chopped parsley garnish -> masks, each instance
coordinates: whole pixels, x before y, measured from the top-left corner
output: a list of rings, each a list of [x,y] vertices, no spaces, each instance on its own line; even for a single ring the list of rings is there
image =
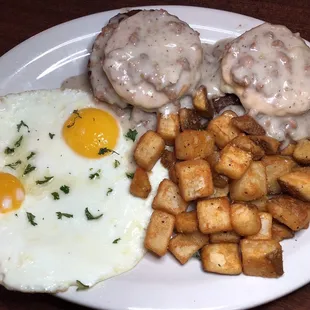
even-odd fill
[[[32,164],[28,164],[25,169],[23,175],[24,176],[28,174],[36,169],[36,167],[31,165]]]
[[[201,256],[199,251],[197,251],[197,252],[193,254],[193,258],[195,258],[201,260]]]
[[[127,178],[132,179],[134,178],[134,173],[131,173],[127,172],[126,174]]]
[[[56,134],[49,133],[49,134],[50,139],[54,139],[53,138],[55,135]]]
[[[77,280],[76,281],[77,288],[76,291],[86,290],[89,289],[89,286],[82,283],[81,281]]]
[[[36,183],[38,185],[44,184],[49,182],[50,181],[54,178],[53,176],[49,177],[44,176],[44,180],[37,180]]]
[[[36,153],[35,152],[31,152],[30,155],[27,156],[27,160],[31,159]]]
[[[114,240],[113,243],[113,244],[117,244],[121,239],[122,238],[118,238]]]
[[[137,134],[138,134],[137,130],[135,130],[129,129],[125,136],[126,138],[132,140],[134,142],[136,139]]]
[[[26,212],[28,221],[29,221],[32,226],[36,226],[37,224],[35,221],[35,215],[31,214],[33,213]]]
[[[70,190],[70,187],[66,185],[62,185],[60,188],[60,190],[66,194],[68,194]]]
[[[5,148],[4,153],[8,155],[9,154],[10,154],[14,153],[15,149],[14,148],[6,147],[6,150]]]
[[[73,114],[77,115],[76,116],[71,124],[67,125],[67,128],[70,128],[74,126],[76,121],[78,118],[82,118],[80,115],[78,110],[74,110],[73,113]]]
[[[96,220],[102,217],[104,215],[102,214],[96,216],[93,216],[89,211],[87,207],[85,210],[85,214],[87,218],[87,220]]]
[[[28,130],[28,134],[30,132],[29,128],[30,127],[26,124],[21,120],[22,121],[18,124],[17,125],[17,131],[19,132],[22,126],[26,127]]]
[[[113,189],[112,188],[108,188],[106,195],[107,197],[111,192],[112,194]]]
[[[89,179],[91,179],[91,180],[96,178],[100,178],[101,169],[100,168],[97,172],[89,175]]]
[[[103,155],[110,152],[114,153],[118,155],[120,154],[115,151],[111,149],[104,147],[106,148],[100,148],[98,154],[99,155]]]
[[[71,214],[59,212],[56,212],[57,217],[58,219],[62,219],[62,217],[71,218],[73,218],[73,215]]]
[[[16,147],[20,147],[21,143],[23,139],[23,136],[22,136],[15,142],[14,146]]]
[[[115,168],[119,167],[120,163],[118,160],[115,160],[114,163],[114,168]]]
[[[58,192],[54,192],[50,194],[53,196],[54,200],[59,200],[60,199],[59,194]]]
[[[10,164],[4,165],[8,167],[9,167],[14,170],[16,170],[16,167],[22,163],[21,160],[17,160],[16,162]]]

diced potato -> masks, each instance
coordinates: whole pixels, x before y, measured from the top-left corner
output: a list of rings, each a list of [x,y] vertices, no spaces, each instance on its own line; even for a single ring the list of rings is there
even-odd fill
[[[210,234],[210,243],[239,243],[240,239],[240,235],[233,231],[229,231],[227,232],[222,232],[214,233]]]
[[[267,203],[268,199],[267,196],[263,196],[262,198],[255,200],[251,201],[251,204],[253,204],[257,207],[260,212],[267,212]]]
[[[178,234],[170,240],[169,245],[169,250],[181,264],[185,264],[193,255],[205,245],[207,244],[209,240],[209,236],[205,235],[198,231],[188,234]]]
[[[176,174],[175,164],[173,164],[169,169],[169,179],[175,183],[176,184],[178,184],[178,178]]]
[[[157,132],[164,140],[167,146],[168,145],[174,145],[174,142],[176,137],[179,133],[180,131],[180,127],[179,118],[178,114],[169,114],[167,115],[159,113],[158,115],[157,122]]]
[[[244,114],[246,115],[236,117],[232,119],[232,124],[242,131],[250,135],[265,135],[266,133],[263,127],[255,121],[252,117],[247,114]]]
[[[157,193],[153,201],[152,205],[153,209],[157,210],[161,210],[171,214],[174,215],[185,211],[188,205],[188,203],[184,201],[179,192],[179,188],[178,187],[175,183],[168,179],[164,179],[159,185]]]
[[[305,169],[304,170],[294,171],[287,174],[281,176],[278,180],[278,181],[283,192],[287,192],[288,193],[292,196],[301,200],[310,202],[310,171]]]
[[[165,150],[164,151],[161,158],[161,163],[164,167],[168,169],[176,163],[176,159],[175,155],[173,151]]]
[[[200,159],[192,160],[180,162],[176,163],[175,167],[176,169],[176,174],[179,181],[179,185],[180,191],[182,196],[185,201],[192,201],[198,198],[202,198],[207,197],[213,194],[214,190],[211,170],[209,165],[207,161]]]
[[[267,136],[261,135],[252,135],[254,136],[249,136],[250,139],[258,145],[264,150],[266,155],[272,155],[277,154],[279,148],[280,142],[277,140],[273,138]]]
[[[216,150],[214,150],[209,156],[205,158],[208,162],[209,163],[212,170],[214,170],[217,163],[218,163],[220,156],[220,152]]]
[[[147,131],[140,139],[137,144],[134,153],[134,158],[138,166],[142,168],[147,171],[150,171],[154,166],[163,153],[165,147],[165,143],[163,139],[156,132],[152,131]]]
[[[204,246],[201,253],[201,257],[204,271],[221,274],[234,275],[241,274],[242,270],[241,258],[239,252],[239,248],[237,244],[231,243],[221,243],[219,244],[211,244]]]
[[[214,150],[211,155],[209,155],[206,159],[210,165],[212,173],[213,181],[214,186],[220,188],[226,188],[226,187],[228,184],[229,180],[227,176],[222,175],[218,174],[215,170],[215,167],[219,160],[220,156],[220,152],[215,150]]]
[[[294,151],[296,147],[296,144],[294,144],[290,143],[290,144],[285,147],[285,148],[280,151],[280,155],[285,156],[293,156]]]
[[[218,232],[228,231],[232,230],[230,215],[230,205],[229,201],[227,197],[223,197],[221,198],[205,199],[197,201],[197,214],[199,226],[200,231],[206,234]]]
[[[291,159],[292,158],[275,155],[270,155],[272,156],[266,156],[262,158],[262,161],[266,167],[267,180],[268,194],[278,194],[282,191],[278,182],[278,178],[286,174],[291,171],[294,166],[296,166],[296,163]]]
[[[198,231],[198,221],[196,209],[192,211],[188,212],[183,212],[176,215],[175,228],[177,232],[182,233],[192,233],[196,231]]]
[[[134,196],[146,199],[151,191],[151,186],[148,175],[146,171],[139,167],[137,167],[133,178],[130,187],[130,193]]]
[[[173,231],[175,221],[175,217],[172,215],[163,211],[155,210],[152,215],[147,229],[145,238],[144,243],[145,248],[158,255],[161,256],[165,255],[168,249],[168,245]]]
[[[224,96],[220,97],[213,100],[213,106],[216,113],[220,113],[223,109],[228,107],[231,106],[240,106],[241,108],[241,103],[239,98],[236,95],[232,94],[227,94]]]
[[[240,134],[240,130],[231,123],[232,118],[236,117],[238,115],[237,114],[231,111],[225,111],[223,114],[211,120],[208,126],[208,130],[214,134],[215,138],[215,142],[218,147],[222,149],[223,148],[232,140]]]
[[[240,244],[241,246],[242,261],[243,267],[243,273],[250,276],[255,276],[267,278],[276,278],[282,276],[284,272],[283,271],[282,246],[275,240],[253,240],[243,239]]]
[[[180,160],[188,160],[200,158],[204,159],[210,155],[214,150],[214,138],[212,134],[205,130],[201,131],[193,130],[185,130],[176,137],[175,144],[175,148],[176,158]]]
[[[226,187],[222,188],[214,187],[214,192],[210,197],[210,198],[214,198],[227,197],[229,193],[229,186],[227,183]]]
[[[256,200],[262,197],[267,195],[267,190],[266,169],[264,164],[258,161],[253,161],[248,169],[245,173],[241,178],[242,179],[232,181],[230,188],[230,195],[231,199],[236,201],[240,200],[241,201],[249,201]]]
[[[206,86],[200,86],[195,92],[193,98],[193,105],[197,112],[204,117],[208,118],[212,118],[214,114],[213,106],[212,105],[209,101],[207,97],[207,91],[205,87]]]
[[[289,227],[291,229],[295,231],[301,230],[308,222],[308,209],[309,205],[306,203],[286,195],[278,196],[270,199],[267,203],[267,207],[268,211],[275,219]]]
[[[308,165],[310,164],[310,142],[308,139],[305,139],[298,141],[293,153],[293,157],[297,162],[301,164]]]
[[[231,205],[231,221],[233,230],[238,234],[242,236],[249,236],[257,234],[261,229],[261,221],[257,207],[251,204],[239,203],[235,203]]]
[[[198,130],[205,129],[206,125],[207,124],[204,124],[201,118],[197,112],[197,111],[193,109],[181,108],[179,111],[179,117],[181,129],[182,131],[186,130],[190,130],[190,129],[194,130]]]
[[[291,229],[284,225],[276,222],[274,221],[272,225],[272,238],[277,241],[279,242],[285,239],[289,239],[294,237],[294,233]]]
[[[253,240],[268,240],[272,239],[272,215],[266,212],[259,212],[259,216],[261,221],[261,227],[260,231],[256,234],[251,236],[249,236],[246,238]]]
[[[252,157],[250,153],[244,151],[239,148],[232,145],[228,145],[221,151],[219,160],[215,167],[216,173],[223,174],[232,179],[240,179],[249,167],[251,163]]]

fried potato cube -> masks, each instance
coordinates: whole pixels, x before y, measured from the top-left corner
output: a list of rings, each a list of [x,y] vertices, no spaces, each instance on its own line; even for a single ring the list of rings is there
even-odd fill
[[[176,163],[175,167],[176,169],[176,174],[179,181],[179,186],[181,195],[185,201],[192,201],[198,198],[202,198],[207,197],[213,194],[214,190],[211,170],[209,165],[207,161],[200,159],[192,160],[180,162]]]
[[[286,195],[280,195],[282,196],[277,196],[270,199],[267,203],[267,208],[269,213],[279,222],[284,224],[294,231],[301,230],[304,226],[308,224],[309,220],[308,219],[308,211],[309,205],[306,203]]]
[[[296,164],[291,158],[276,155],[273,155],[269,156],[265,156],[261,159],[266,168],[267,182],[268,194],[277,194],[281,193],[281,188],[278,182],[278,178],[285,174],[289,173]]]
[[[301,164],[308,165],[310,164],[310,142],[308,139],[305,139],[298,141],[293,153],[293,157],[297,162]]]
[[[285,156],[293,156],[294,151],[296,147],[296,144],[294,144],[290,143],[290,144],[285,147],[285,148],[280,151],[280,155]]]
[[[267,212],[267,203],[268,199],[267,196],[263,196],[262,198],[255,200],[251,201],[251,204],[255,205],[257,207],[260,212]]]
[[[185,264],[193,255],[205,245],[207,244],[209,240],[209,236],[205,235],[198,231],[188,234],[178,234],[170,240],[169,245],[169,250],[181,264]]]
[[[215,142],[218,147],[222,149],[223,148],[232,140],[240,134],[240,130],[231,123],[232,119],[237,116],[237,114],[231,111],[225,111],[223,114],[217,117],[210,121],[207,128],[210,132],[212,132],[215,138]]]
[[[283,192],[286,192],[292,196],[298,199],[305,201],[310,202],[310,171],[305,169],[304,170],[294,171],[287,174],[281,176],[278,180],[278,181]]]
[[[267,278],[275,278],[279,277],[284,274],[283,269],[282,247],[277,241],[273,240],[253,240],[243,239],[240,243],[241,249],[243,269],[243,273],[250,276],[255,276]]]
[[[163,153],[165,147],[165,143],[161,136],[156,133],[157,132],[151,131],[147,131],[140,139],[137,144],[134,153],[134,158],[138,166],[142,168],[147,171],[150,171],[154,166]]]
[[[134,196],[146,199],[151,191],[151,186],[148,175],[146,171],[139,167],[137,167],[133,178],[130,187],[130,193]]]
[[[191,129],[194,130],[200,130],[205,128],[207,126],[205,125],[204,125],[201,118],[197,112],[197,111],[193,109],[181,108],[179,111],[179,117],[181,129],[182,131]]]
[[[187,202],[184,201],[179,192],[179,188],[178,187],[175,183],[168,179],[164,179],[159,185],[156,196],[154,198],[152,205],[153,209],[157,210],[161,210],[171,214],[174,215],[185,211],[188,205]]]
[[[239,243],[241,237],[236,232],[232,231],[226,231],[228,232],[223,232],[213,233],[209,235],[210,239],[210,243]]]
[[[229,106],[241,106],[241,104],[240,100],[236,95],[232,94],[227,94],[224,96],[220,97],[213,100],[213,107],[216,113],[220,113],[223,109]]]
[[[218,232],[228,231],[232,230],[230,215],[230,205],[229,201],[227,197],[223,197],[219,198],[205,199],[197,201],[197,214],[199,226],[200,231],[206,234]]]
[[[169,175],[169,179],[175,183],[176,184],[178,184],[178,178],[176,174],[175,164],[173,164],[169,169],[168,171]]]
[[[157,132],[164,140],[167,146],[168,145],[174,145],[174,142],[176,137],[179,133],[180,131],[180,127],[179,118],[178,114],[170,114],[166,115],[161,113],[159,113],[157,119]]]
[[[188,160],[200,158],[204,159],[210,155],[214,150],[214,138],[212,134],[207,131],[185,130],[176,137],[175,144],[175,148],[176,158],[180,160]]]
[[[219,160],[220,156],[220,152],[215,150],[206,158],[206,159],[210,165],[212,173],[213,181],[214,186],[220,188],[226,188],[228,184],[229,180],[227,176],[222,175],[218,174],[215,170],[215,167]]]
[[[253,240],[268,240],[272,239],[272,215],[266,212],[259,212],[259,215],[261,223],[261,228],[259,232],[257,234],[249,236],[246,238]]]
[[[173,151],[165,150],[164,151],[161,157],[161,163],[164,167],[168,169],[176,163],[176,159],[175,155]]]
[[[227,195],[229,191],[229,178],[227,176],[221,175],[216,172],[212,170],[212,174],[214,187],[216,187],[215,191],[218,190],[217,192],[219,192],[220,189],[223,189],[223,191],[226,191],[228,187]]]
[[[247,114],[244,114],[246,115],[236,117],[232,119],[232,125],[233,125],[242,131],[250,135],[265,135],[266,133],[263,127],[259,124],[253,118]]]
[[[280,144],[281,143],[277,140],[273,138],[267,136],[261,135],[251,135],[253,136],[249,136],[249,138],[263,149],[266,155],[272,155],[277,154]]]
[[[229,193],[229,186],[227,183],[226,187],[222,188],[214,187],[214,193],[208,198],[214,198],[227,197]]]
[[[276,222],[274,221],[272,225],[272,239],[279,242],[285,239],[289,239],[294,237],[294,233],[291,229],[284,225]]]
[[[219,160],[215,167],[216,172],[220,174],[226,175],[228,177],[232,179],[240,179],[249,167],[251,163],[252,159],[252,155],[249,153],[244,151],[239,148],[232,145],[228,145],[221,151]]]
[[[159,210],[155,210],[152,215],[147,229],[145,238],[144,243],[145,248],[158,255],[161,256],[165,255],[168,249],[168,245],[173,231],[175,221],[175,217],[168,213]]]
[[[193,105],[197,112],[204,117],[208,118],[212,118],[214,114],[213,106],[212,105],[209,101],[207,97],[207,91],[205,87],[206,86],[200,86],[195,92],[193,98]]]
[[[188,212],[183,212],[176,215],[175,228],[177,232],[182,233],[191,233],[197,231],[198,231],[198,224],[197,211],[195,210]]]
[[[201,257],[204,271],[221,274],[234,275],[241,274],[242,270],[242,266],[241,259],[239,252],[239,248],[237,244],[231,243],[222,243],[218,244],[211,244],[204,246],[201,252]]]
[[[240,134],[240,135],[233,139],[230,143],[230,144],[235,146],[247,152],[252,154],[253,160],[260,160],[265,154],[264,150],[258,145],[252,141],[249,137],[243,134]]]
[[[238,180],[234,180],[230,185],[230,196],[232,200],[239,201],[250,201],[255,200],[267,195],[267,190],[266,169],[264,164],[258,161],[253,161],[248,169],[242,177]]]

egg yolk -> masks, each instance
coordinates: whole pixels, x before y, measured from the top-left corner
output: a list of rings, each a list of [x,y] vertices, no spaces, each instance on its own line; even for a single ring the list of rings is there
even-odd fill
[[[14,176],[8,173],[6,173],[0,172],[0,213],[4,213],[11,212],[11,211],[19,209],[25,197],[25,191],[23,186],[19,180]]]
[[[113,116],[109,113],[100,109],[92,108],[86,108],[79,110],[75,110],[70,116],[64,124],[63,129],[63,136],[68,146],[79,155],[89,158],[101,158],[104,156],[112,154],[111,151],[99,151],[102,149],[114,150],[119,134],[119,128],[117,122]]]

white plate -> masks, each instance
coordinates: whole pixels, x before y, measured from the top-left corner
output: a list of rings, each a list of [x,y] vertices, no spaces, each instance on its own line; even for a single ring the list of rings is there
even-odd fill
[[[204,273],[201,269],[199,261],[194,259],[182,267],[169,255],[159,259],[149,254],[130,272],[106,281],[87,291],[77,292],[73,289],[57,296],[73,302],[101,309],[234,309],[246,309],[273,300],[298,288],[310,281],[310,231],[301,231],[296,238],[283,242],[285,275],[279,279],[266,279],[242,276],[227,276]],[[108,19],[120,11],[116,10],[80,18],[60,25],[43,32],[24,42],[0,58],[0,95],[13,92],[35,89],[47,89],[59,87],[64,79],[85,72],[90,49],[95,36]],[[248,17],[227,12],[195,7],[169,6],[161,6],[165,9],[187,22],[194,28],[199,31],[204,42],[212,43],[220,39],[237,36],[247,30],[261,23],[261,21]]]

